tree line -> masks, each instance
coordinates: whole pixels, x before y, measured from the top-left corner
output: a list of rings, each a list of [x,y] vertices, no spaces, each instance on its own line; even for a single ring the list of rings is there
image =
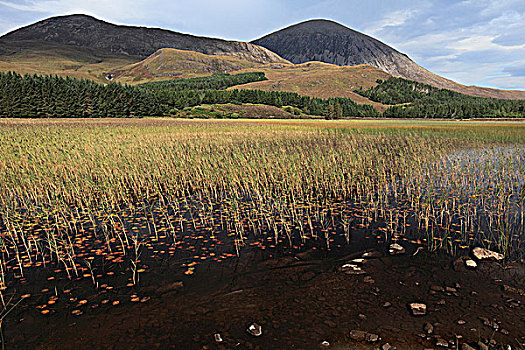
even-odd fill
[[[114,83],[104,85],[88,80],[81,80],[69,77],[26,75],[9,72],[0,74],[0,117],[121,117],[144,116],[165,116],[176,113],[180,109],[206,104],[244,103],[263,104],[279,107],[289,106],[300,109],[304,114],[323,115],[330,119],[350,117],[378,116],[377,111],[371,106],[358,104],[347,98],[336,98],[324,99],[302,96],[296,93],[255,90],[239,90],[201,89],[209,85],[225,87],[236,82],[256,79],[261,79],[261,73],[236,76],[214,76],[202,78],[185,79],[180,86],[172,87],[172,83],[148,84],[141,86],[133,86]]]
[[[177,79],[141,84],[138,86],[152,89],[159,89],[163,90],[166,89],[179,91],[186,90],[222,90],[234,86],[255,82],[268,80],[263,72],[250,72],[248,73],[241,73],[233,75],[225,73],[217,73],[210,76],[184,79]]]
[[[514,100],[474,97],[445,89],[441,89],[406,79],[392,77],[385,81],[377,80],[378,85],[367,90],[356,90],[357,93],[373,101],[391,105],[381,116],[391,118],[400,117],[415,118],[487,118],[510,117],[525,117],[525,100]]]

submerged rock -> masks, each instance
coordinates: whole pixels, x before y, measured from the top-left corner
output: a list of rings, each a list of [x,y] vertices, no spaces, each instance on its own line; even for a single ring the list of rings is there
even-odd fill
[[[362,268],[357,265],[353,264],[346,264],[342,266],[341,266],[339,270],[344,273],[346,274],[353,275],[361,275],[366,273]]]
[[[434,326],[433,325],[429,323],[425,323],[423,328],[426,333],[428,334],[432,334],[434,330]]]
[[[381,258],[382,256],[383,255],[379,252],[374,250],[375,251],[371,251],[363,253],[362,258],[366,259],[370,259]]]
[[[392,255],[400,255],[405,253],[406,252],[404,247],[397,243],[396,243],[389,245],[389,254]]]
[[[465,262],[465,266],[469,269],[475,269],[477,268],[477,264],[474,260],[470,259],[467,259]]]
[[[474,257],[478,260],[493,260],[500,261],[504,259],[504,256],[501,254],[484,248],[478,247],[477,247],[473,249],[472,253]]]
[[[214,334],[214,338],[215,342],[220,343],[224,342],[223,341],[223,340],[220,334],[219,333],[215,333],[217,334]]]
[[[351,330],[349,334],[350,338],[354,340],[359,342],[365,340],[367,333],[363,331],[357,330]]]
[[[247,332],[251,335],[257,337],[261,336],[262,334],[262,328],[259,324],[255,323],[254,323],[248,327]]]
[[[427,305],[422,303],[411,303],[410,302],[409,307],[411,311],[414,316],[421,316],[426,315],[427,309]]]

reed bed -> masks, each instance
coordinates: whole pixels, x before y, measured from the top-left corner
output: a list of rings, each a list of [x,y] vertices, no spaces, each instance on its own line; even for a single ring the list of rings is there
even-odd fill
[[[523,251],[525,180],[525,124],[514,122],[487,123],[375,121],[326,122],[322,121],[201,121],[164,119],[100,120],[73,120],[2,120],[0,125],[0,288],[5,289],[16,280],[25,280],[25,269],[53,264],[70,278],[90,278],[96,286],[95,266],[105,259],[126,263],[132,285],[139,282],[144,254],[153,252],[152,243],[166,240],[166,254],[173,254],[184,247],[194,248],[194,243],[183,245],[184,238],[192,234],[205,242],[213,240],[214,246],[231,242],[231,252],[220,254],[207,247],[199,253],[188,253],[187,274],[192,274],[197,260],[211,258],[218,260],[241,254],[244,246],[260,238],[267,244],[296,246],[315,240],[328,249],[339,237],[347,241],[355,228],[368,229],[390,241],[411,238],[424,242],[431,250],[446,249],[451,252],[477,245],[491,247],[510,257]]]

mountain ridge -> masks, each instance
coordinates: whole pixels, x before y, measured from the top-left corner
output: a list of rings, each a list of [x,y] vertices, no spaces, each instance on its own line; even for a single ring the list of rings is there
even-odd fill
[[[266,49],[250,43],[211,38],[181,33],[159,28],[155,28],[118,25],[103,21],[87,15],[78,14],[74,15],[58,16],[48,18],[27,26],[17,29],[2,36],[0,40],[10,41],[37,40],[105,50],[114,53],[146,57],[163,48],[172,48],[200,52],[205,54],[228,55],[259,63],[280,63],[287,62],[274,53]]]

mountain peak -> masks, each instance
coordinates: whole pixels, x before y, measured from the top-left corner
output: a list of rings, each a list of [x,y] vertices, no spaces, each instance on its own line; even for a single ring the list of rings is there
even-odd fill
[[[102,50],[120,54],[146,57],[163,48],[173,48],[177,49],[195,51],[211,55],[223,55],[232,56],[258,63],[289,63],[267,49],[249,43],[202,37],[155,28],[115,25],[84,14],[74,14],[64,16],[52,17],[4,35],[0,39],[7,41],[43,41]]]

